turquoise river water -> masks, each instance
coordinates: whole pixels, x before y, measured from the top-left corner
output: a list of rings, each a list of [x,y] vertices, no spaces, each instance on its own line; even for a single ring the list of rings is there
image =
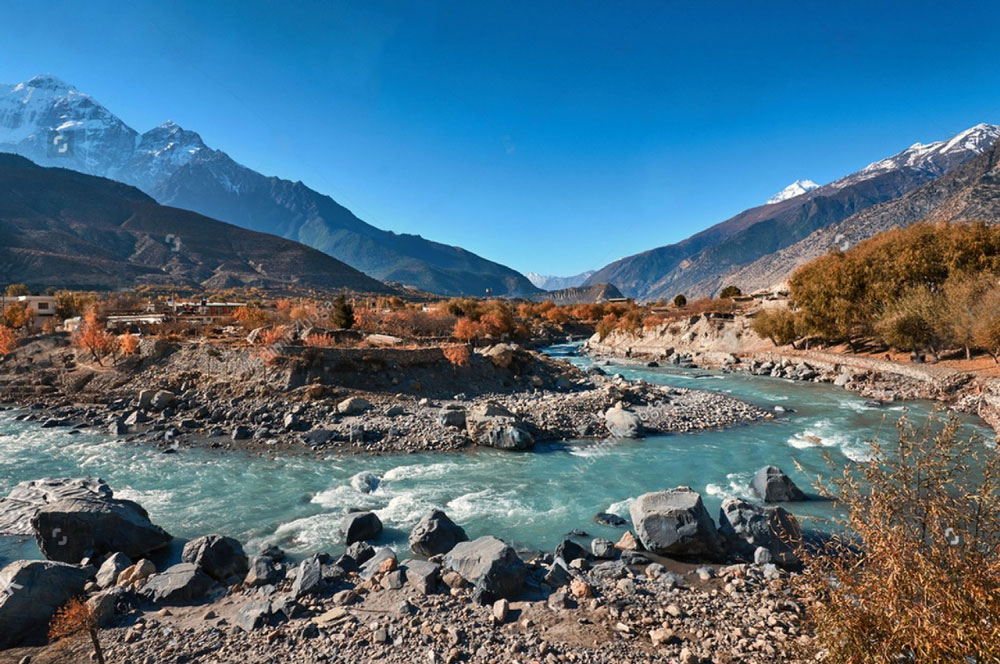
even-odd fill
[[[273,460],[209,450],[184,450],[169,455],[97,434],[74,434],[14,421],[15,411],[0,412],[0,496],[20,481],[57,476],[92,476],[104,478],[120,497],[136,500],[148,510],[153,521],[181,539],[217,532],[239,538],[251,553],[273,543],[294,554],[342,550],[337,531],[341,516],[351,508],[375,509],[386,527],[381,542],[404,550],[408,530],[432,505],[442,508],[473,537],[491,533],[525,549],[550,549],[571,529],[580,528],[592,535],[618,539],[622,530],[596,525],[592,520],[597,511],[611,511],[627,517],[630,500],[645,492],[686,484],[701,492],[713,517],[725,495],[747,496],[746,485],[754,471],[767,463],[781,466],[804,490],[810,486],[810,475],[826,472],[825,451],[841,464],[865,458],[867,441],[874,436],[891,437],[904,405],[870,408],[861,397],[834,386],[710,371],[620,366],[606,369],[654,383],[725,392],[765,408],[780,406],[794,411],[754,424],[697,433],[655,436],[633,441],[579,441],[539,446],[534,453],[518,454],[479,449],[453,454],[420,454],[320,459],[294,456]],[[0,566],[13,559],[40,557],[32,539],[0,537]],[[369,470],[384,479],[373,494],[363,494],[350,487],[351,476]],[[819,500],[789,506],[806,523],[829,512],[830,505]],[[555,346],[549,351],[582,366],[590,363],[573,346]],[[964,433],[992,437],[992,432],[977,418],[963,417]],[[928,416],[935,404],[915,401],[904,406],[915,420]],[[806,474],[794,468],[797,460]]]

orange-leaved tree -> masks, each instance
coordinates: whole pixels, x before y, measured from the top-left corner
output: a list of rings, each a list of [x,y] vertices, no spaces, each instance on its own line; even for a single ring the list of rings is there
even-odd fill
[[[85,314],[74,340],[77,346],[90,352],[98,364],[102,364],[102,359],[117,350],[118,340],[113,334],[109,333],[101,322],[96,308],[91,308]]]
[[[0,325],[0,356],[2,356],[10,353],[15,349],[17,342],[17,337],[12,329],[4,325]]]
[[[81,598],[73,598],[56,612],[50,624],[49,637],[54,640],[72,637],[79,634],[85,634],[90,638],[94,651],[94,659],[100,664],[106,664],[98,636],[98,620],[93,607]]]

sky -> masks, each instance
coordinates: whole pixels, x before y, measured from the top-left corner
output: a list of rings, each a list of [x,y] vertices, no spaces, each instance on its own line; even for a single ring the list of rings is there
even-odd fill
[[[756,205],[798,178],[826,183],[914,144],[946,138],[980,122],[1000,123],[1000,53],[992,32],[1000,17],[1000,4],[920,2],[613,2],[599,1],[324,2],[186,1],[138,2],[0,0],[0,82],[17,83],[39,73],[51,73],[93,96],[141,133],[169,119],[201,134],[206,143],[261,173],[304,182],[379,227],[455,244],[524,272],[567,275],[598,268],[618,258],[675,241]]]

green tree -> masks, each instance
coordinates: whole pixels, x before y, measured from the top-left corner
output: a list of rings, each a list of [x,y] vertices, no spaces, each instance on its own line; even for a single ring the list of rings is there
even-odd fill
[[[734,285],[729,285],[722,289],[719,295],[720,298],[727,298],[725,299],[736,297],[742,295],[741,289]]]
[[[687,297],[683,294],[677,294],[673,299],[673,303],[675,307],[681,308],[687,305]]]
[[[353,306],[346,300],[345,296],[341,295],[336,298],[330,313],[330,319],[331,323],[335,328],[342,329],[350,329],[355,323]]]
[[[786,345],[795,341],[797,337],[795,324],[796,320],[794,314],[786,308],[771,308],[761,310],[753,319],[751,326],[756,334],[770,340],[777,346]]]

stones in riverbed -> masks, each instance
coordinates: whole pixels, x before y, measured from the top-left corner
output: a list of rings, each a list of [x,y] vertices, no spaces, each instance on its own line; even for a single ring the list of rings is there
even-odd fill
[[[248,571],[244,579],[244,585],[250,587],[258,587],[277,583],[281,577],[281,571],[277,564],[270,558],[265,556],[256,556],[248,562]]]
[[[351,397],[342,401],[337,404],[337,412],[343,415],[358,415],[363,413],[372,408],[371,403],[365,399],[360,397]]]
[[[520,591],[527,575],[527,569],[512,547],[492,536],[485,536],[474,540],[457,544],[445,557],[444,567],[457,573],[460,577],[483,591],[491,601],[501,598],[511,599]]]
[[[345,536],[345,543],[348,545],[363,541],[373,540],[382,532],[383,526],[378,516],[373,512],[353,512],[344,516],[341,523],[341,530]]]
[[[108,557],[100,567],[96,577],[96,582],[99,588],[108,588],[114,586],[117,582],[118,577],[122,572],[133,564],[130,558],[123,553],[117,552]]]
[[[493,402],[478,405],[466,413],[466,429],[469,436],[476,444],[506,450],[525,450],[534,447],[534,438],[522,421],[505,408]]]
[[[750,483],[750,488],[757,497],[766,502],[784,502],[809,500],[808,498],[780,468],[773,466],[766,466],[756,473]]]
[[[632,520],[639,539],[645,549],[654,553],[673,556],[716,559],[722,557],[722,545],[713,520],[705,508],[700,495],[688,487],[679,487],[668,490],[644,494],[634,501],[630,509]]]
[[[411,532],[408,541],[412,552],[421,556],[428,557],[449,552],[458,542],[468,541],[468,537],[463,528],[454,523],[442,510],[433,509],[418,522]]]
[[[228,584],[242,579],[247,575],[249,567],[248,560],[241,544],[233,538],[216,535],[210,535],[195,539],[185,544],[182,554],[182,560],[195,565],[215,580]]]
[[[367,471],[362,471],[351,477],[350,482],[352,488],[361,493],[369,494],[373,492],[377,489],[381,482],[380,478],[372,473]]]
[[[45,561],[16,561],[4,568],[0,574],[0,650],[21,645],[45,645],[50,620],[56,611],[72,598],[82,594],[87,580],[87,572],[79,566]]]
[[[615,547],[614,543],[607,539],[601,538],[595,538],[591,543],[591,552],[594,557],[600,559],[614,559],[617,555],[618,551]]]
[[[627,523],[626,519],[616,514],[608,512],[601,512],[594,516],[594,520],[597,524],[613,527],[625,527]]]
[[[158,604],[167,605],[185,605],[200,599],[210,592],[216,585],[215,581],[192,563],[181,563],[168,568],[163,572],[150,577],[140,591],[140,595]]]
[[[801,564],[790,544],[798,539],[801,533],[796,518],[781,507],[763,507],[735,497],[731,497],[724,500],[720,509],[719,532],[726,540],[729,549],[747,558],[757,560],[756,550],[762,548],[769,553],[767,562],[773,562],[787,568],[796,568]]]
[[[642,421],[636,413],[626,410],[618,405],[606,411],[604,415],[605,423],[610,435],[615,438],[640,438],[643,434],[643,428]]]
[[[422,594],[430,594],[435,590],[440,580],[440,565],[426,561],[414,560],[405,560],[401,565],[405,570],[406,583]]]

